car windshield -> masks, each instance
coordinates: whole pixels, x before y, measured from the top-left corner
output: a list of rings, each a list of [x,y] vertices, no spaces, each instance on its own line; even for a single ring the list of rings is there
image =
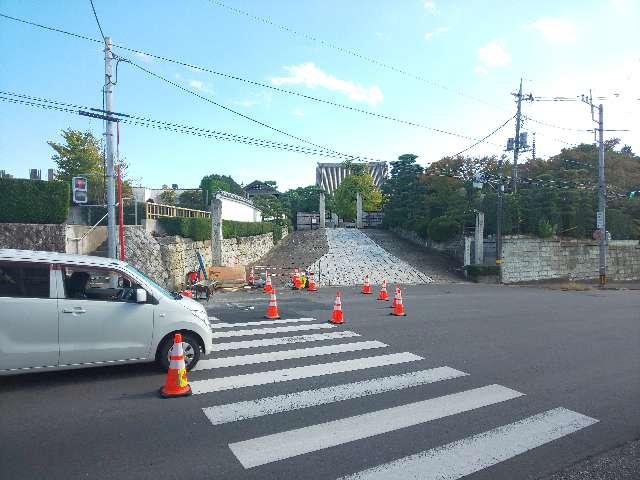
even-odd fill
[[[143,279],[148,283],[153,286],[156,290],[169,299],[178,299],[183,298],[178,294],[170,292],[156,282],[151,279],[146,275],[134,267],[130,264],[127,264],[127,269],[128,269]]]

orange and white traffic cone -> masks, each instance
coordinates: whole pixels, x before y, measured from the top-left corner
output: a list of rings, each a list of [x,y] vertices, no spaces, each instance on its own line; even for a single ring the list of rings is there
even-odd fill
[[[248,280],[249,285],[253,286],[255,282],[255,275],[254,268],[252,267],[249,275]]]
[[[388,293],[387,290],[387,282],[388,281],[384,280],[383,281],[377,300],[384,301],[388,301],[389,299]]]
[[[332,316],[331,320],[328,322],[336,325],[344,323],[342,307],[340,292],[338,291],[336,294]]]
[[[397,301],[398,294],[400,290],[400,286],[398,285],[396,285],[393,300],[391,304],[391,309],[395,308]]]
[[[170,358],[170,362],[164,387],[160,391],[161,396],[165,398],[184,396],[192,394],[191,388],[188,383],[182,343],[182,333],[176,333],[174,337],[174,344],[169,352]]]
[[[278,319],[282,318],[279,315],[276,297],[276,293],[274,289],[272,289],[269,303],[265,314],[265,318],[270,319]]]
[[[267,271],[266,274],[266,282],[264,287],[263,290],[264,293],[270,293],[274,291],[272,284],[271,278],[269,273]]]
[[[308,287],[308,291],[311,292],[317,292],[318,290],[317,285],[315,281],[314,274],[313,272],[310,272]]]
[[[372,294],[372,290],[371,285],[369,281],[369,275],[365,275],[364,283],[361,293],[366,294]]]
[[[398,289],[395,307],[391,313],[391,315],[398,316],[406,316],[406,315],[403,304],[402,295],[400,289]]]

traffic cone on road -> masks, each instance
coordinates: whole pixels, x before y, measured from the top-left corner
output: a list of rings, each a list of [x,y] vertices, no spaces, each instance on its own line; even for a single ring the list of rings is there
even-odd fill
[[[371,285],[369,281],[369,276],[367,275],[365,275],[364,283],[361,293],[366,294],[372,294],[372,290]]]
[[[266,282],[264,287],[263,290],[264,293],[270,293],[274,291],[273,288],[271,278],[269,272],[266,272]]]
[[[164,387],[160,391],[161,396],[165,398],[184,396],[190,395],[192,392],[188,383],[182,343],[182,337],[181,333],[176,333],[174,337],[174,344],[169,352],[170,358],[170,362]]]
[[[282,318],[279,315],[276,297],[276,293],[274,289],[272,289],[269,303],[265,314],[265,318],[270,319],[278,319]]]
[[[395,306],[392,312],[391,311],[391,315],[398,316],[406,316],[404,309],[401,291],[398,289]]]
[[[332,316],[331,320],[328,322],[337,325],[342,324],[344,323],[340,293],[339,290],[336,294]]]
[[[315,281],[314,274],[313,272],[310,272],[308,287],[308,291],[311,292],[317,292],[318,290],[317,285]]]
[[[392,309],[395,308],[397,302],[397,298],[400,290],[400,286],[398,285],[396,285],[393,300],[391,306]]]
[[[384,301],[388,301],[389,299],[388,293],[387,290],[387,282],[388,281],[384,280],[383,281],[377,300]]]

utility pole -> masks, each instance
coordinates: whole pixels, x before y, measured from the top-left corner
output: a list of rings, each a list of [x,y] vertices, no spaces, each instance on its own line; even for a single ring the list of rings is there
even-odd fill
[[[599,173],[598,192],[598,228],[600,229],[599,248],[599,281],[600,287],[606,286],[607,252],[607,236],[605,210],[606,210],[606,188],[605,179],[604,156],[604,140],[603,117],[603,105],[599,104],[598,110],[599,150],[599,165],[598,169]]]
[[[520,139],[521,117],[522,89],[522,79],[521,77],[520,82],[519,90],[517,96],[517,109],[515,127],[514,150],[514,158],[512,171],[513,189],[514,194],[517,190],[517,177],[518,169],[517,165],[519,152],[520,148]]]
[[[504,188],[503,184],[502,167],[503,165],[502,161],[502,157],[498,161],[498,195],[497,214],[496,237],[496,265],[500,267],[502,263],[502,228],[503,206],[503,194]]]
[[[115,187],[114,169],[115,137],[114,128],[115,122],[109,119],[106,120],[105,136],[107,176],[107,200],[108,230],[107,234],[108,256],[111,258],[117,258],[116,214]],[[111,37],[105,37],[105,82],[104,86],[105,102],[105,108],[108,113],[113,112],[113,88],[114,84],[112,80],[112,61],[114,57],[112,50],[112,42]]]
[[[582,95],[582,101],[590,106],[591,110],[592,121],[598,125],[598,210],[596,219],[597,233],[597,237],[599,244],[599,285],[601,288],[605,287],[607,280],[606,276],[607,266],[607,249],[608,245],[606,223],[606,193],[605,166],[604,125],[603,103],[598,105],[598,120],[595,120],[593,98],[590,90],[589,96]]]

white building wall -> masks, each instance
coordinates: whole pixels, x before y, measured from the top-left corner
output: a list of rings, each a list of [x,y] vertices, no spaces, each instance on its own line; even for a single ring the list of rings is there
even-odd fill
[[[249,222],[258,222],[262,221],[261,211],[254,207],[252,203],[246,199],[232,194],[230,194],[226,193],[218,193],[216,197],[221,200],[222,206],[222,220],[229,220]]]

